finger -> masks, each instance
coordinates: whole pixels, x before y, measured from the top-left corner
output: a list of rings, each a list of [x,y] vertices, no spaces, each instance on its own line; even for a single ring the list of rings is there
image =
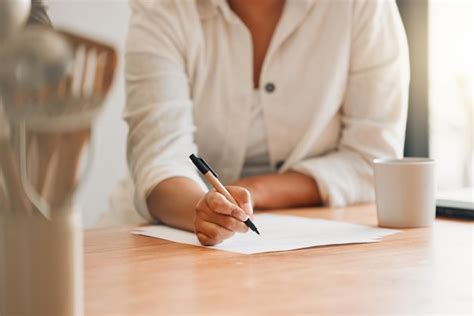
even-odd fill
[[[239,207],[230,202],[221,194],[217,192],[209,192],[206,197],[206,202],[210,210],[214,211],[213,212],[225,215],[229,215],[234,217],[241,221],[245,221],[248,217],[244,211]]]
[[[231,216],[216,213],[211,210],[206,210],[208,211],[203,211],[200,215],[203,220],[217,224],[222,227],[228,230],[236,232],[245,233],[248,231],[248,227],[241,221]]]
[[[205,202],[203,203],[199,203],[196,209],[196,216],[195,221],[200,220],[207,221],[218,225],[226,229],[231,231],[244,233],[248,231],[248,227],[240,220],[232,216],[228,215],[221,214],[213,211]]]
[[[252,203],[247,202],[240,205],[240,206],[245,213],[250,216],[254,215],[253,214],[253,208]]]
[[[216,244],[214,241],[207,236],[202,233],[198,232],[196,235],[200,243],[205,246],[212,246]]]
[[[238,203],[238,204],[243,211],[248,215],[253,214],[253,207],[252,198],[250,192],[246,189],[242,187],[234,186],[227,187],[227,188],[231,194]]]
[[[218,225],[211,222],[200,220],[195,223],[196,234],[200,242],[204,245],[215,245],[222,242],[222,241],[231,237],[234,235],[234,232],[228,230]]]

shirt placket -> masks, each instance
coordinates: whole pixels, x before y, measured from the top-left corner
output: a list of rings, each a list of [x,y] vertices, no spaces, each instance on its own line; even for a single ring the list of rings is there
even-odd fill
[[[222,155],[223,163],[222,177],[225,182],[229,182],[238,179],[241,173],[245,158],[247,137],[250,118],[250,109],[253,89],[252,76],[253,71],[252,66],[252,50],[251,35],[243,23],[234,15],[233,20],[230,24],[231,32],[230,45],[234,46],[233,53],[229,61],[230,75],[235,77],[227,82],[235,82],[235,86],[230,88],[228,115],[226,119],[228,130],[226,134],[226,146],[224,146]]]
[[[279,85],[285,81],[282,60],[278,58],[278,53],[281,48],[282,43],[294,32],[303,21],[312,4],[307,0],[299,0],[299,2],[287,2],[281,19],[273,35],[272,41],[268,49],[260,75],[260,87],[263,88],[261,100],[261,105],[263,109],[264,118],[267,135],[279,135],[273,131],[281,128],[278,119],[279,115],[275,115],[281,108],[282,102],[285,102],[284,93],[291,93],[291,91],[285,91],[284,87]],[[285,138],[268,137],[268,143],[269,157],[272,169],[276,171],[280,170],[285,164],[285,157],[281,153],[281,149],[287,142]]]

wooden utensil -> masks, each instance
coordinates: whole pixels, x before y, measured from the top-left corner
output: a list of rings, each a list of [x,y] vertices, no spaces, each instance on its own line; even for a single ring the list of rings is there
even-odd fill
[[[43,214],[48,216],[52,207],[59,209],[61,204],[67,203],[76,190],[79,164],[83,149],[89,141],[93,122],[101,109],[105,98],[111,86],[116,68],[117,58],[115,49],[106,44],[65,31],[54,31],[43,29],[34,31],[36,35],[44,39],[54,47],[53,59],[42,47],[19,41],[16,47],[29,49],[29,54],[24,53],[17,58],[7,54],[13,61],[11,69],[0,70],[0,88],[5,101],[6,113],[11,123],[21,127],[21,171],[22,183],[28,196]],[[37,154],[37,161],[29,166],[35,170],[28,170],[27,147]],[[24,72],[11,72],[11,70],[20,68],[25,65]],[[34,80],[29,80],[28,71],[33,75]],[[37,59],[31,57],[36,55]]]

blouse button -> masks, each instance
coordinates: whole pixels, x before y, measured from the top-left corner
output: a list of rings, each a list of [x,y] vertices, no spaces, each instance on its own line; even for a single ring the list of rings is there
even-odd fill
[[[283,160],[278,160],[280,161],[276,162],[275,166],[278,171],[284,164],[286,162]]]
[[[270,82],[271,83],[267,83],[265,86],[265,90],[269,93],[270,93],[274,92],[275,88],[275,85],[274,84]]]

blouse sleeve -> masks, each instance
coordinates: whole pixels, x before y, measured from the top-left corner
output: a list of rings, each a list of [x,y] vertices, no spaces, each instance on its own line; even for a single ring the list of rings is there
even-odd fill
[[[124,116],[129,128],[127,143],[127,156],[129,167],[135,186],[134,202],[139,213],[147,219],[152,220],[147,208],[146,199],[155,186],[165,179],[173,177],[186,177],[196,182],[204,189],[205,185],[190,162],[188,156],[197,150],[193,135],[195,130],[192,113],[192,103],[187,75],[185,71],[183,35],[178,22],[179,13],[175,9],[174,1],[168,1],[164,4],[156,5],[157,1],[133,0],[130,5],[132,10],[128,35],[126,43],[125,69],[127,101]]]
[[[324,156],[311,158],[295,164],[292,169],[312,176],[317,182],[325,203],[333,207],[373,200],[374,196],[372,168],[372,159],[379,157],[398,157],[402,155],[407,112],[409,77],[408,49],[404,30],[395,1],[354,1],[350,69],[344,104],[341,109],[342,123],[342,132],[337,149]]]

